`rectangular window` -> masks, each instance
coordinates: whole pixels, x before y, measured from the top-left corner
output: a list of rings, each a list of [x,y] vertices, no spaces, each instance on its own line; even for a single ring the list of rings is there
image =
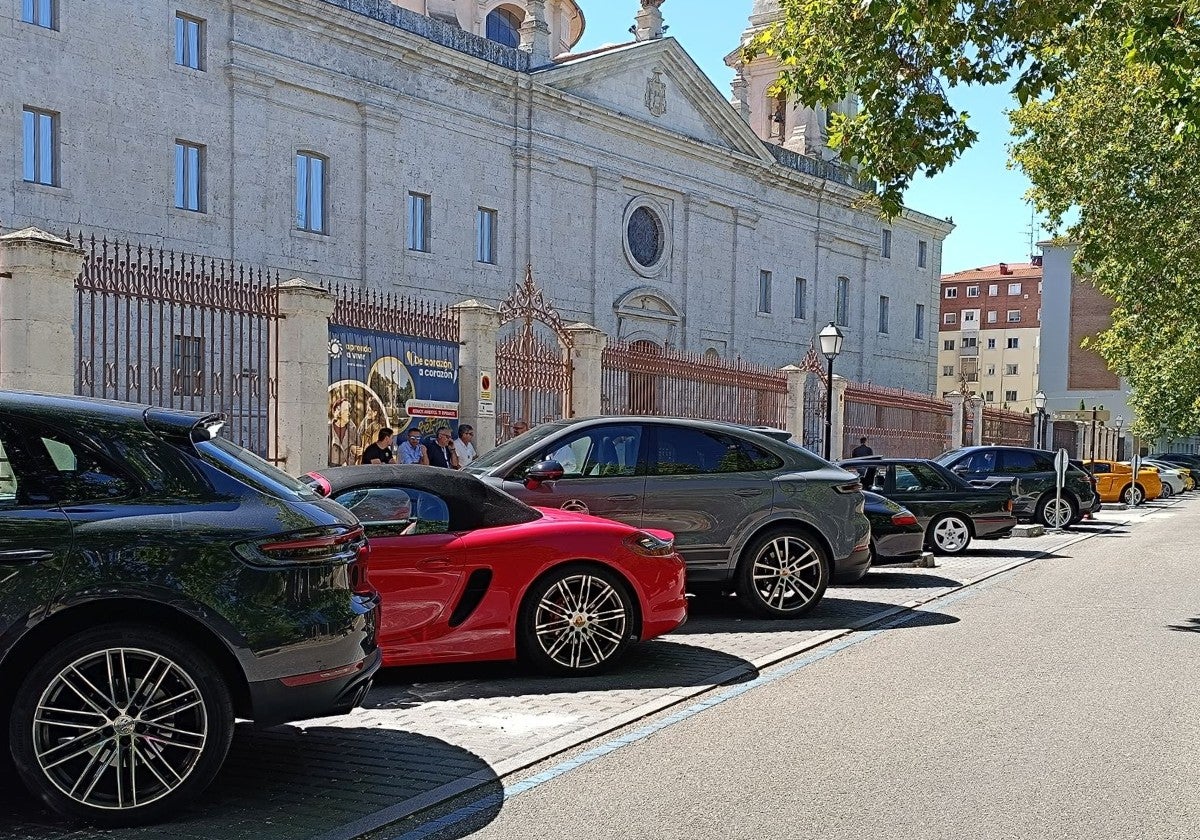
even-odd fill
[[[927,268],[927,242],[924,240],[918,240],[917,261],[917,266],[920,268]]]
[[[943,365],[943,376],[953,376],[955,370],[954,365]]]
[[[977,319],[978,310],[963,310],[963,321],[964,325],[970,323],[975,323]]]
[[[43,28],[52,29],[56,28],[56,0],[22,0],[21,20],[26,23],[32,24]]]
[[[976,286],[968,286],[966,289],[966,296],[969,298],[976,297],[980,297],[980,291],[979,286],[975,285]]]
[[[183,335],[174,335],[172,343],[172,394],[192,396],[203,392],[202,372],[203,338]]]
[[[1021,283],[1010,283],[1008,286],[1008,296],[1020,296],[1022,293],[1022,287]]]
[[[998,284],[989,284],[989,296],[998,296]]]
[[[59,181],[58,150],[59,114],[29,108],[25,108],[23,115],[24,156],[23,161],[23,177],[24,181],[57,187]]]
[[[881,232],[881,244],[880,246],[882,258],[890,259],[891,255],[892,235],[892,230],[884,228]]]
[[[987,311],[987,323],[997,323],[997,312],[993,310]]]
[[[408,200],[408,225],[407,246],[409,250],[427,252],[431,251],[431,199],[429,195],[417,193],[409,193]]]
[[[836,323],[839,325],[848,325],[849,315],[850,280],[846,277],[838,277],[837,282],[836,315]]]
[[[990,337],[987,341],[987,349],[992,350],[996,349],[996,339]]]
[[[205,147],[183,141],[177,139],[175,147],[175,169],[176,175],[175,208],[198,212],[204,212],[204,183]]]
[[[205,21],[177,12],[175,20],[175,64],[197,70],[205,70]]]
[[[978,345],[978,339],[975,337],[964,337],[962,341],[962,345],[964,349],[969,348],[976,348]]]
[[[943,341],[943,350],[949,351],[953,351],[956,347],[956,343],[954,339],[948,339]]]
[[[915,311],[915,320],[914,339],[923,341],[925,332],[925,305],[917,303]]]
[[[1007,349],[1019,349],[1019,337],[1011,337],[1007,339]]]
[[[496,264],[496,229],[497,211],[480,207],[477,213],[477,251],[476,258],[479,263]]]
[[[994,376],[996,373],[996,366],[993,364],[991,364],[986,367],[988,377],[989,376]]]
[[[957,323],[957,313],[950,312],[944,314],[943,323],[948,325]]]
[[[758,313],[771,313],[771,296],[772,274],[770,271],[760,270],[758,298]]]
[[[1005,376],[1014,376],[1019,374],[1019,364],[1007,364],[1005,367]]]
[[[882,334],[888,334],[890,325],[890,299],[886,296],[880,296],[879,301],[879,323],[878,332]]]
[[[794,313],[793,317],[797,319],[805,319],[807,308],[807,280],[804,278],[795,278],[794,301]]]
[[[984,398],[986,402],[994,402],[994,391],[989,390],[985,392]]]
[[[1005,401],[1009,403],[1016,403],[1018,400],[1018,392],[1015,390],[1005,390]]]
[[[1007,322],[1012,323],[1021,322],[1021,314],[1020,310],[1007,310]]]
[[[944,298],[949,299],[956,299],[958,296],[958,292],[957,287],[950,286],[952,287],[946,287],[944,291]]]
[[[327,233],[327,159],[312,152],[301,151],[296,154],[296,227],[301,230],[323,234]]]

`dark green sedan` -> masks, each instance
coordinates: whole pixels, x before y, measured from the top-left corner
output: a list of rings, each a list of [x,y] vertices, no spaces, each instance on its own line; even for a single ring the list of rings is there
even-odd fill
[[[925,530],[925,540],[929,548],[939,554],[954,555],[964,553],[973,538],[996,539],[1009,536],[1017,523],[1013,510],[1012,490],[1007,486],[983,489],[973,486],[937,463],[925,459],[868,457],[843,461],[839,465],[862,475],[864,488],[897,502],[913,513]]]

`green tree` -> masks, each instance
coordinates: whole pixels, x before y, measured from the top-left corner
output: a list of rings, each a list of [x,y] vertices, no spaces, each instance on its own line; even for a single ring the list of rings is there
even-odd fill
[[[1140,421],[1134,432],[1145,436],[1191,434],[1200,430],[1200,359],[1193,350],[1200,332],[1200,208],[1195,207],[1200,169],[1200,0],[960,0],[781,0],[783,20],[759,34],[746,48],[749,56],[767,53],[781,62],[780,88],[808,106],[836,101],[855,91],[861,108],[853,118],[835,114],[829,143],[876,182],[883,215],[892,216],[900,211],[904,191],[918,173],[936,175],[978,139],[967,118],[950,104],[947,91],[959,85],[1011,84],[1020,106],[1013,114],[1014,160],[1030,176],[1034,203],[1058,226],[1071,209],[1079,218],[1064,233],[1078,245],[1075,268],[1114,301],[1113,326],[1094,342],[1113,370],[1131,381]]]

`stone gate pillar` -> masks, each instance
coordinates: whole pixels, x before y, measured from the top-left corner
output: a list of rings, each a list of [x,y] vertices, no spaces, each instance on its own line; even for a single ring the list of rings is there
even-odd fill
[[[301,278],[294,278],[281,284],[278,289],[278,319],[276,323],[278,357],[277,364],[277,398],[271,410],[271,439],[272,457],[281,468],[294,475],[324,467],[328,464],[330,436],[329,400],[329,320],[334,311],[336,300],[328,290]]]
[[[468,423],[475,428],[475,446],[478,453],[483,454],[496,446],[496,422],[494,414],[496,403],[496,347],[500,324],[499,310],[472,298],[450,308],[458,316],[460,335],[459,370],[459,411],[460,423]],[[483,375],[489,376],[491,389],[490,402],[481,400]],[[493,413],[481,417],[481,409],[488,410],[488,406]]]
[[[845,403],[845,395],[849,382],[845,378],[835,373],[830,396],[833,402],[832,422],[830,447],[831,460],[835,462],[844,457]]]
[[[75,281],[82,271],[84,254],[69,242],[34,227],[0,237],[0,389],[17,389],[74,395],[76,379]]]
[[[585,323],[575,323],[564,328],[572,338],[572,368],[570,417],[598,417],[602,412],[602,355],[607,343],[607,336],[602,330]]]
[[[780,369],[787,377],[786,428],[793,438],[800,441],[804,441],[804,431],[805,423],[804,412],[805,390],[807,371],[796,365],[789,365]]]
[[[952,407],[950,442],[948,449],[956,449],[963,445],[963,440],[965,421],[964,405],[965,401],[964,395],[956,390],[946,395],[945,399]]]
[[[969,402],[972,415],[972,440],[971,445],[977,446],[982,445],[983,435],[983,417],[984,401],[980,398],[974,395]]]

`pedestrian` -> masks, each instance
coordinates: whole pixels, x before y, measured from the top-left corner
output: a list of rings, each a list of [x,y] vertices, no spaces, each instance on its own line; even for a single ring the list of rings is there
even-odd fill
[[[529,424],[523,419],[519,419],[512,424],[512,436],[515,437],[520,435],[529,430]]]
[[[421,435],[418,427],[411,427],[407,433],[407,441],[399,446],[400,464],[414,464],[429,465],[427,448],[421,443]]]
[[[356,463],[362,452],[360,433],[357,426],[350,418],[352,403],[349,398],[341,398],[334,404],[330,426],[329,466],[348,466]]]
[[[458,436],[453,443],[460,467],[465,469],[476,459],[477,453],[473,443],[474,437],[474,428],[468,424],[460,424],[458,428]]]
[[[391,464],[393,460],[392,442],[394,433],[392,429],[384,427],[378,432],[376,441],[368,446],[363,453],[361,461],[362,465],[375,464]]]
[[[454,470],[459,469],[459,464],[452,437],[452,433],[449,427],[444,426],[437,429],[434,443],[430,446],[426,447],[427,457],[426,463],[430,466]]]
[[[851,454],[854,458],[873,456],[874,452],[872,448],[867,445],[867,437],[861,437],[858,446],[854,448]]]

